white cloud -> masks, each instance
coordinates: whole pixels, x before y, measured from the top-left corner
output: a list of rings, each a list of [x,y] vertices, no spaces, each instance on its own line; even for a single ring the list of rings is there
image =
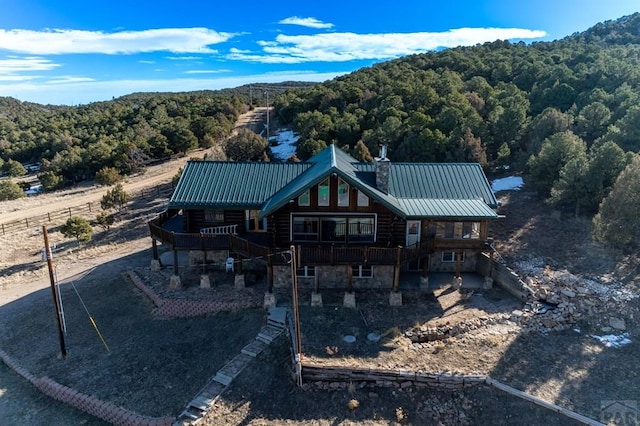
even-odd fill
[[[0,49],[11,51],[38,55],[98,53],[103,54],[129,54],[145,52],[167,51],[177,53],[216,53],[209,46],[227,41],[237,34],[218,32],[205,28],[164,28],[138,31],[123,31],[108,33],[100,31],[93,31],[54,29],[41,31],[25,30],[20,29],[6,30],[0,29]]]
[[[33,76],[13,75],[0,75],[0,81],[26,81],[36,79],[41,77],[39,76]]]
[[[382,60],[444,48],[473,45],[494,40],[532,39],[544,37],[546,33],[542,31],[512,28],[462,28],[436,33],[430,32],[408,33],[362,34],[350,33],[327,33],[312,35],[298,35],[294,36],[279,34],[274,41],[258,41],[263,51],[258,53],[247,53],[233,50],[227,55],[228,59],[265,63],[299,63],[315,61],[326,62],[342,62],[354,60]]]
[[[197,56],[168,56],[164,59],[179,61],[183,61],[198,60],[202,59],[201,57]]]
[[[47,84],[64,84],[73,83],[88,82],[95,81],[95,79],[87,77],[64,76],[57,76],[50,79],[52,80],[47,81]]]
[[[228,73],[232,71],[228,69],[220,69],[218,70],[190,70],[183,72],[186,74],[209,74]]]
[[[6,74],[10,74],[18,72],[33,71],[48,71],[60,66],[60,64],[55,63],[51,60],[37,57],[28,57],[20,58],[12,56],[7,59],[0,59],[0,75]]]
[[[155,61],[147,60],[140,60],[137,62],[144,64],[153,64],[157,63]]]
[[[326,23],[312,17],[305,18],[301,18],[296,16],[292,16],[281,20],[278,24],[284,24],[295,25],[313,28],[320,29],[332,28],[334,25],[331,23]]]

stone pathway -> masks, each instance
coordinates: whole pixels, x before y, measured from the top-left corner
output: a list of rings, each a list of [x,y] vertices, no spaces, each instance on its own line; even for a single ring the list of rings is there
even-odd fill
[[[239,354],[223,367],[218,372],[188,404],[184,410],[178,417],[173,426],[182,426],[198,424],[231,382],[250,362],[269,346],[271,342],[281,335],[286,326],[286,308],[278,307],[269,308],[267,324],[260,332],[253,341],[244,347]]]

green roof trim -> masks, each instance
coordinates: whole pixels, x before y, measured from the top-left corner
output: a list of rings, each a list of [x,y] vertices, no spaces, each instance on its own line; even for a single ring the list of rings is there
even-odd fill
[[[496,218],[497,201],[489,183],[480,165],[473,163],[389,163],[389,194],[376,187],[375,163],[361,163],[334,145],[330,145],[307,161],[298,163],[188,161],[169,203],[169,208],[260,209],[259,218],[267,217],[328,177],[334,174],[402,218],[436,217],[445,218]]]

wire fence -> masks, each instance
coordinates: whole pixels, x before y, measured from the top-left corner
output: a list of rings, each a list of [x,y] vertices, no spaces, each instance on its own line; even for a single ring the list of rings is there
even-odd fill
[[[44,214],[29,217],[22,219],[0,224],[0,232],[4,235],[38,226],[49,224],[61,223],[73,216],[80,216],[88,219],[92,219],[102,211],[101,206],[99,201],[97,201],[51,211]],[[152,187],[144,188],[140,190],[129,192],[133,202],[162,197],[170,198],[174,188],[173,183],[165,183]]]

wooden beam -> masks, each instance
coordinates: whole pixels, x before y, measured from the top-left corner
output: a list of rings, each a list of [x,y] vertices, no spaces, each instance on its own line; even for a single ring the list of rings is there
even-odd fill
[[[421,265],[422,277],[426,278],[428,275],[429,255],[422,257],[421,261]]]
[[[353,269],[352,265],[347,265],[347,292],[351,293],[353,290]]]
[[[394,266],[394,273],[393,290],[398,292],[399,286],[400,269],[401,263],[401,256],[402,250],[401,246],[397,246],[397,251],[396,262]]]
[[[173,249],[174,266],[174,275],[178,275],[178,250]]]
[[[461,276],[461,265],[462,255],[462,251],[458,250],[460,251],[456,251],[456,264],[455,277],[458,278]]]
[[[157,242],[156,240],[152,238],[152,246],[153,258],[154,260],[158,260],[159,256],[158,253]]]

